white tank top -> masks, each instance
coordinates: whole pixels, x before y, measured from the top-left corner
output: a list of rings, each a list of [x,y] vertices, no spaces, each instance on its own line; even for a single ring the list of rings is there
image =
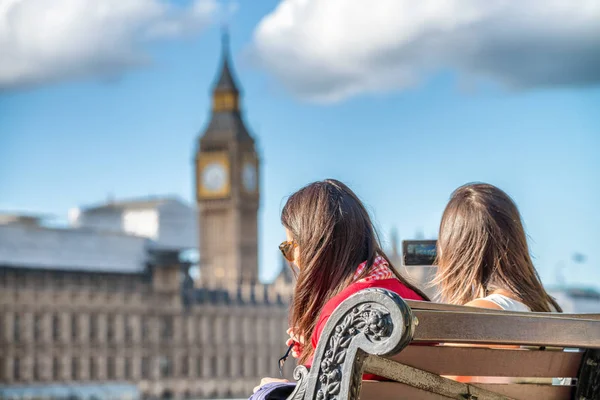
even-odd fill
[[[492,294],[480,299],[482,300],[486,300],[491,302],[497,305],[506,311],[531,312],[531,309],[523,303],[500,294]]]
[[[480,299],[481,300],[486,300],[496,304],[506,311],[531,312],[531,310],[528,306],[523,303],[500,294],[492,294]],[[557,312],[556,308],[551,304],[549,305],[551,312]]]

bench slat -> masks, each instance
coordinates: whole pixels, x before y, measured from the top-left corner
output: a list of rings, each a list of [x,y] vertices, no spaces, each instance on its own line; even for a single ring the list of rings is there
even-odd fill
[[[368,355],[364,362],[364,372],[371,373],[401,383],[444,396],[452,398],[461,398],[468,393],[482,400],[507,400],[506,396],[490,392],[484,389],[439,376],[410,366],[404,365],[383,357]]]
[[[507,315],[521,315],[549,317],[564,319],[577,319],[600,320],[600,314],[578,314],[556,313],[528,312],[517,312],[493,309],[481,308],[430,302],[425,301],[405,300],[406,304],[413,310],[426,310],[449,311],[453,311],[479,313],[489,313]]]
[[[536,346],[581,348],[600,348],[600,321],[532,316],[528,312],[517,315],[499,315],[492,313],[466,312],[451,312],[431,310],[413,310],[413,314],[418,318],[418,324],[416,328],[413,340],[418,342],[488,344]]]
[[[406,385],[394,382],[363,381],[360,393],[360,400],[397,400],[401,399],[424,400],[447,400],[452,398],[429,392]]]
[[[584,352],[544,351],[517,349],[495,349],[470,347],[436,346],[409,346],[397,355],[391,358],[392,360],[440,375],[479,376],[508,377],[548,378],[559,377],[577,377],[580,364]]]
[[[572,386],[555,386],[547,385],[525,384],[476,384],[476,386],[508,396],[517,400],[529,400],[533,399],[554,400],[566,400],[571,399]]]
[[[448,400],[450,397],[443,396],[417,389],[410,386],[394,382],[363,381],[362,388],[360,394],[360,400],[396,400],[401,399],[424,400]],[[519,400],[524,399],[565,400],[570,399],[571,387],[532,385],[489,385],[477,384],[481,387],[488,390],[501,392],[504,395]]]

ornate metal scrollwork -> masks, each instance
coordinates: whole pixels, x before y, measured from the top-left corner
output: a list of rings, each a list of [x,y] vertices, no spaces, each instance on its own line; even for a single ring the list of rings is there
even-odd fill
[[[340,392],[342,376],[342,366],[353,338],[361,333],[372,342],[378,342],[388,337],[393,328],[389,313],[379,309],[374,303],[366,303],[353,308],[335,328],[334,334],[329,338],[329,342],[320,364],[320,369],[316,400],[334,400]]]
[[[292,400],[352,400],[357,399],[362,384],[363,364],[366,354],[388,355],[397,353],[411,341],[414,330],[414,322],[411,310],[397,294],[383,289],[367,289],[350,297],[337,308],[328,321],[321,335],[310,372],[306,376],[304,371],[297,368],[299,381],[295,392],[287,399]]]
[[[300,365],[294,369],[293,376],[294,380],[296,380],[296,387],[287,400],[303,400],[306,390],[307,383],[307,379],[309,372],[306,366]]]

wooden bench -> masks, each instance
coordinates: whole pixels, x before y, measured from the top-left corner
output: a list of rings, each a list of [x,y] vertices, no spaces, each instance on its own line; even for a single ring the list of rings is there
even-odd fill
[[[294,370],[294,379],[299,382],[288,400],[327,400],[446,399],[496,400],[501,399],[570,399],[585,400],[600,399],[600,314],[563,314],[510,312],[403,300],[395,293],[378,289],[367,289],[349,298],[336,309],[324,329],[310,370],[300,365]],[[362,381],[363,373],[370,373],[386,378],[391,381]],[[460,382],[446,376],[461,376]],[[557,386],[557,378],[566,378]]]

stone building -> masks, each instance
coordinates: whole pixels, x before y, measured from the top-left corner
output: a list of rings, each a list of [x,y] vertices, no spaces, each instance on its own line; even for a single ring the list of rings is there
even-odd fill
[[[197,208],[168,197],[108,203],[70,211],[70,228],[48,228],[39,217],[4,215],[0,220],[0,397],[42,397],[100,398],[124,384],[136,387],[142,397],[159,398],[247,397],[262,376],[279,376],[277,361],[285,350],[288,306],[292,291],[292,278],[286,268],[271,285],[258,283],[258,252],[257,217],[260,191],[259,178],[260,160],[240,111],[240,90],[234,79],[226,41],[224,40],[221,68],[213,92],[213,107],[209,123],[198,141],[195,165]],[[200,279],[194,280],[188,273],[191,263],[183,255],[192,248],[199,249]],[[285,368],[288,378],[294,365],[291,361]]]

